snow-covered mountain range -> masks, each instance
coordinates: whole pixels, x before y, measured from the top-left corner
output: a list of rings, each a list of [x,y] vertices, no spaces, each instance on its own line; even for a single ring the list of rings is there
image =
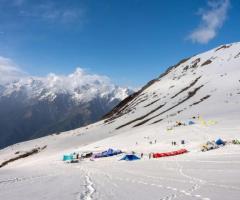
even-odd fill
[[[119,87],[111,83],[111,82],[107,77],[89,74],[80,68],[78,68],[74,73],[67,76],[60,76],[53,74],[51,74],[46,77],[33,77],[27,76],[9,83],[0,85],[0,143],[0,148],[14,143],[47,135],[48,134],[68,130],[92,123],[98,120],[118,103],[133,92],[129,89]]]
[[[56,99],[59,94],[66,94],[70,95],[72,99],[76,101],[76,103],[86,102],[92,100],[97,96],[105,98],[109,98],[110,102],[116,98],[119,99],[124,99],[128,95],[130,90],[126,88],[122,88],[112,84],[108,77],[101,76],[97,75],[87,74],[82,68],[77,68],[75,72],[67,76],[61,76],[53,74],[50,74],[46,77],[26,77],[21,79],[1,86],[1,92],[0,97],[6,97],[19,94],[24,94],[26,99],[33,99],[53,101]]]
[[[36,200],[43,199],[96,199],[113,200],[129,199],[133,200],[158,199],[164,200],[177,199],[188,199],[215,200],[221,199],[238,200],[240,193],[240,177],[239,173],[240,161],[240,146],[230,143],[233,139],[240,139],[240,43],[234,43],[220,46],[204,53],[182,60],[157,78],[151,81],[140,90],[132,94],[123,100],[99,121],[84,127],[40,138],[35,140],[23,142],[0,150],[0,163],[9,162],[0,169],[0,198],[13,200],[30,199],[33,195]],[[109,158],[96,159],[93,161],[86,159],[79,163],[69,164],[62,162],[62,154],[89,152],[97,153],[109,148],[120,149],[124,152],[129,153],[134,151],[138,156],[143,156],[141,160],[133,162],[119,161],[122,155]],[[181,148],[187,149],[188,153],[182,155],[156,159],[150,159],[149,155],[154,152],[166,152],[178,150]],[[225,146],[206,152],[201,152],[202,145],[209,141],[215,140],[220,137],[228,142]],[[19,154],[33,151],[37,146],[40,152],[26,158],[13,161]],[[191,120],[193,125],[187,124]],[[183,139],[185,144],[180,144]],[[171,142],[176,141],[176,146]]]

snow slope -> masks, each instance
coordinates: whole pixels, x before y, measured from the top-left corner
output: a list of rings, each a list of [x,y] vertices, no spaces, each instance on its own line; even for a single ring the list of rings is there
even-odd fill
[[[240,126],[240,43],[236,43],[221,46],[207,52],[189,58],[172,67],[164,74],[152,81],[140,90],[123,101],[107,115],[105,119],[89,126],[62,133],[49,136],[25,142],[10,146],[0,151],[0,163],[7,159],[14,157],[16,152],[28,151],[33,148],[47,146],[43,151],[32,156],[12,162],[0,169],[0,199],[37,199],[105,199],[160,199],[164,200],[175,199],[195,199],[208,200],[221,199],[238,200],[240,193],[240,146],[229,144],[224,147],[208,152],[201,152],[200,148],[206,141],[221,138],[228,141],[239,138]],[[135,151],[137,154],[144,153],[143,159],[132,162],[119,161],[122,155],[109,158],[98,159],[94,161],[86,160],[76,164],[68,164],[61,162],[63,153],[90,151],[98,152],[110,147],[117,148],[127,152]],[[149,152],[161,152],[175,150],[186,147],[190,152],[179,156],[156,159],[148,159]],[[176,121],[187,122],[192,119],[196,124],[184,126],[176,126]],[[171,145],[171,141],[177,141],[176,147]],[[179,144],[182,139],[187,142],[183,145]]]

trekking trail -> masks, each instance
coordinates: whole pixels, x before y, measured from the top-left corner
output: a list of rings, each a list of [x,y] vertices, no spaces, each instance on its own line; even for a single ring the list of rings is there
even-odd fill
[[[86,191],[85,189],[84,193],[80,193],[80,198],[78,199],[83,200],[91,200],[93,199],[93,195],[95,192],[96,191],[93,185],[94,185],[88,173],[86,173],[85,178],[85,185]],[[82,171],[84,171],[83,168]]]

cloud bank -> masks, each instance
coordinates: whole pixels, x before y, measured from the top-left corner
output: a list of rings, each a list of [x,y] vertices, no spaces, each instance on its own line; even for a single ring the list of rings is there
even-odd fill
[[[0,57],[0,87],[4,86],[5,90],[3,90],[3,95],[9,95],[16,91],[24,90],[25,94],[30,98],[35,98],[53,100],[57,97],[58,94],[67,94],[71,95],[73,100],[76,100],[76,102],[87,102],[97,97],[102,97],[111,99],[110,101],[117,99],[123,99],[127,97],[132,91],[127,88],[123,88],[115,85],[109,77],[101,75],[88,73],[87,71],[81,68],[77,68],[74,72],[68,75],[58,75],[51,73],[46,76],[39,77],[28,75],[21,71],[11,60],[6,58]]]
[[[115,93],[114,97],[121,99],[123,99],[127,96],[128,92],[128,88],[122,88],[115,85],[109,77],[101,75],[89,73],[85,70],[79,67],[72,73],[68,75],[59,75],[52,73],[45,76],[39,77],[29,75],[23,72],[11,59],[0,57],[0,86],[7,84],[7,89],[5,92],[8,94],[15,90],[19,90],[24,87],[30,96],[34,96],[36,97],[41,94],[46,94],[42,98],[50,97],[54,99],[57,93],[67,93],[73,95],[74,99],[87,101],[96,97],[97,96],[107,96],[110,94]]]
[[[107,86],[105,87],[113,86],[111,79],[109,77],[101,75],[93,74],[88,73],[85,69],[79,67],[72,73],[68,75],[59,75],[52,73],[48,74],[47,76],[37,77],[36,77],[29,75],[19,68],[11,59],[3,57],[0,56],[0,84],[4,84],[21,80],[21,82],[27,82],[28,79],[34,79],[43,81],[46,85],[46,87],[51,88],[55,88],[58,90],[69,90],[74,89],[80,87],[85,87],[86,85],[91,86]]]
[[[202,8],[199,12],[201,16],[201,22],[199,26],[188,36],[188,39],[192,40],[192,42],[196,43],[205,44],[207,43],[214,38],[215,38],[219,30],[223,25],[227,17],[227,15],[230,5],[230,0],[208,0],[207,2],[208,8],[203,10]]]
[[[82,91],[85,91],[94,95],[96,95],[96,93],[103,93],[107,91],[113,90],[116,86],[112,83],[111,79],[106,76],[99,75],[95,74],[91,74],[87,72],[87,71],[83,69],[78,67],[74,72],[68,75],[57,75],[52,73],[46,76],[47,77],[42,77],[40,78],[45,85],[45,88],[47,88],[55,92],[63,91],[74,92],[79,89]]]

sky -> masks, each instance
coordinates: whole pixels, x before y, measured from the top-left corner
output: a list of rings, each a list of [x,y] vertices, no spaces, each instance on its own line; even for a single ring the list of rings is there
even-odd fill
[[[70,74],[80,67],[89,73],[107,76],[117,85],[136,88],[157,77],[167,68],[182,59],[210,49],[222,44],[240,41],[240,0],[127,0],[42,0],[0,0],[0,79],[8,79],[12,76],[22,76],[26,74],[34,76],[45,76],[51,73],[62,75]]]

